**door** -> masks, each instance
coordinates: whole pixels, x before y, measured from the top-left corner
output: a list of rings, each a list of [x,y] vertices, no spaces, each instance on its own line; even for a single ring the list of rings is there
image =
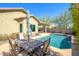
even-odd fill
[[[23,32],[22,27],[23,27],[22,23],[20,23],[20,32]]]

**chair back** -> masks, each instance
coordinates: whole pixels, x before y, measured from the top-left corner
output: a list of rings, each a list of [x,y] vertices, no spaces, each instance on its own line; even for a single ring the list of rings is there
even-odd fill
[[[25,38],[24,34],[22,33],[18,33],[17,36],[17,40],[24,40]]]
[[[9,37],[9,42],[10,46],[9,51],[9,55],[13,56],[17,56],[16,45],[13,45],[13,44],[10,38]],[[10,50],[10,48],[11,48],[11,49]]]
[[[46,52],[48,47],[49,47],[50,42],[50,38],[48,39],[44,42],[43,48],[43,52]]]
[[[9,43],[12,50],[16,50],[14,49],[15,47],[13,45],[11,40],[10,39],[9,37]]]

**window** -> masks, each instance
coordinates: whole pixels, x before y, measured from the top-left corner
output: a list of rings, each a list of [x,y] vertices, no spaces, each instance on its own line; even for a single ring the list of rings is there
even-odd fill
[[[35,30],[35,25],[33,24],[31,24],[30,27],[33,33]]]
[[[20,32],[22,32],[22,24],[20,24]]]

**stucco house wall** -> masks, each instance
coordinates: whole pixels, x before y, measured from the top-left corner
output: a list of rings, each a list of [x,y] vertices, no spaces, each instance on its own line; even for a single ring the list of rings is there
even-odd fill
[[[37,34],[38,32],[38,21],[33,17],[35,16],[31,16],[30,19],[30,24],[35,24],[35,32],[32,32],[32,34]]]
[[[8,34],[15,33],[19,32],[19,28],[20,30],[19,26],[20,22],[21,23],[23,27],[22,26],[23,33],[26,33],[27,29],[26,20],[27,14],[20,10],[21,11],[14,9],[16,10],[11,10],[13,11],[9,10],[4,11],[6,10],[0,10],[0,34]],[[38,23],[34,17],[30,17],[30,24],[35,24],[36,25],[35,32],[32,32],[33,34],[38,33]]]
[[[19,11],[14,11],[10,12],[0,12],[0,34],[7,34],[19,32],[19,24],[18,26],[19,23],[14,19],[16,18],[24,16],[26,16],[23,12]]]

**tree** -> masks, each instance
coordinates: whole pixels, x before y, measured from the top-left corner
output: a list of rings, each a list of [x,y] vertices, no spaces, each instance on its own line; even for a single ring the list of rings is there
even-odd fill
[[[48,16],[44,16],[40,18],[40,20],[49,24],[53,22],[53,17]]]
[[[70,26],[72,26],[72,19],[70,11],[67,11],[65,12],[59,16],[57,17],[56,18],[53,22],[57,24],[60,29],[66,29]]]
[[[52,24],[50,23],[55,24],[56,24],[58,29],[68,29],[68,27],[71,28],[73,24],[72,23],[72,18],[71,13],[68,9],[68,11],[66,11],[60,15],[55,18],[55,19],[52,17],[48,16],[44,16],[39,19],[49,24]]]
[[[78,4],[73,3],[75,4],[71,4],[71,10],[73,21],[73,31],[77,33],[75,35],[76,39],[76,44],[79,45],[79,4],[77,3]]]

